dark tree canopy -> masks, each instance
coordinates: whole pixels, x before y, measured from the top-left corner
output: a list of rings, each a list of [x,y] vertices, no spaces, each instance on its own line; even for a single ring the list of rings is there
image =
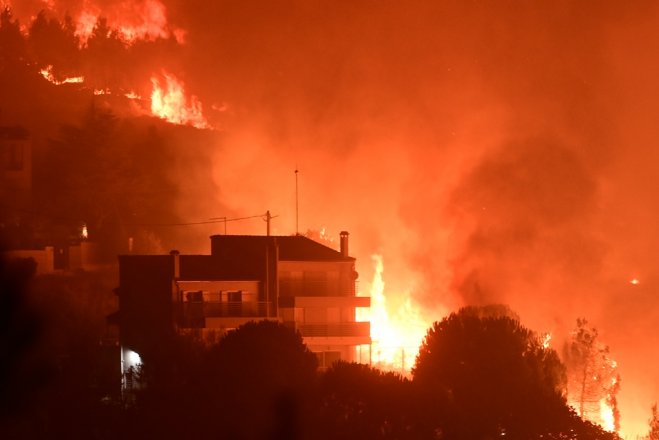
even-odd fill
[[[18,62],[24,62],[26,57],[26,48],[25,41],[21,33],[18,21],[13,18],[11,11],[7,6],[0,13],[0,70],[2,70],[10,64]]]
[[[41,212],[50,223],[49,227],[56,225],[64,230],[64,238],[79,233],[82,224],[87,225],[90,239],[109,245],[108,252],[124,252],[128,237],[135,237],[135,241],[147,232],[149,224],[167,223],[178,219],[171,202],[176,194],[175,187],[168,170],[172,163],[168,145],[163,137],[152,127],[141,126],[129,120],[119,118],[109,111],[92,105],[79,125],[64,125],[58,139],[53,140],[45,157],[34,165],[40,178],[35,178],[34,188]]]
[[[224,434],[223,438],[257,439],[274,438],[293,438],[301,435],[310,419],[308,405],[315,387],[317,362],[316,357],[305,345],[300,334],[276,321],[247,322],[224,335],[217,345],[201,350],[182,345],[183,350],[173,354],[172,361],[178,365],[170,371],[168,378],[159,377],[155,386],[148,385],[138,400],[139,409],[144,418],[145,434],[152,436],[167,436],[192,437]],[[149,366],[145,360],[145,371],[149,374]]]
[[[470,307],[463,309],[434,324],[428,332],[420,350],[413,372],[414,383],[428,396],[429,406],[437,406],[428,410],[428,418],[451,438],[492,438],[504,435],[508,438],[529,438],[569,430],[574,418],[565,401],[565,370],[554,350],[544,348],[538,336],[500,307],[478,308]]]
[[[79,42],[75,32],[75,26],[70,16],[66,16],[63,23],[56,19],[47,17],[45,11],[41,11],[31,24],[28,36],[28,44],[31,56],[37,65],[42,68],[50,65],[56,69],[55,73],[57,80],[63,80],[57,75],[61,72],[63,77],[70,76],[77,76],[76,68],[79,62]]]
[[[413,422],[417,401],[413,396],[410,382],[395,373],[381,371],[364,364],[337,362],[320,377],[319,421],[318,425],[328,427],[317,433],[320,439],[387,439],[420,438]]]

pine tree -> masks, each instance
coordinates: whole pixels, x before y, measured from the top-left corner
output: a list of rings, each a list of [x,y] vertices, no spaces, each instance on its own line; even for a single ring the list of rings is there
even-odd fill
[[[564,359],[568,374],[568,400],[575,408],[580,416],[585,420],[600,424],[609,421],[602,420],[602,405],[606,405],[611,411],[614,432],[619,430],[619,411],[617,405],[617,394],[620,388],[620,376],[617,372],[617,363],[610,357],[609,348],[598,340],[598,330],[593,327],[589,328],[587,320],[580,318],[577,322],[577,327],[572,335],[572,339],[564,347]]]
[[[649,422],[649,432],[645,438],[648,440],[659,440],[659,416],[656,402],[652,407],[652,416]]]

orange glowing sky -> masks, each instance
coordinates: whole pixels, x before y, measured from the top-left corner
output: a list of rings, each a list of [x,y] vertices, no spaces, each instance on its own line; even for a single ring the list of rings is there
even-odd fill
[[[275,235],[295,232],[294,169],[299,168],[300,229],[350,230],[352,254],[357,257],[361,292],[369,292],[377,270],[373,255],[384,263],[381,275],[390,311],[411,306],[415,319],[430,322],[464,304],[507,303],[532,330],[552,333],[552,346],[559,347],[579,317],[587,317],[610,347],[622,377],[620,400],[623,433],[629,438],[645,432],[652,402],[659,401],[659,348],[656,252],[659,244],[656,222],[659,187],[659,130],[655,120],[659,110],[659,6],[653,3],[546,1],[532,2],[400,1],[212,1],[12,0],[22,24],[42,8],[79,18],[106,15],[109,25],[124,30],[124,38],[173,38],[176,47],[149,60],[130,90],[151,98],[157,82],[164,91],[173,77],[182,88],[199,127],[216,127],[216,145],[207,160],[214,167],[210,181],[188,169],[172,169],[187,195],[194,187],[196,196],[176,201],[187,219],[249,215],[273,211]],[[259,220],[230,224],[228,233],[263,233],[265,227]],[[199,228],[184,251],[206,251],[207,235],[218,230]],[[191,145],[181,145],[182,154],[190,154]]]

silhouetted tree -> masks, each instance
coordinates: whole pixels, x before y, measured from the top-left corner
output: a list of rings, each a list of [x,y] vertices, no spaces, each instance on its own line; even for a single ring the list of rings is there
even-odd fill
[[[394,373],[382,371],[362,364],[339,362],[323,373],[320,379],[320,388],[319,392],[317,430],[314,434],[315,438],[340,439],[391,439],[414,438],[418,434],[415,424],[416,402],[409,381]]]
[[[217,387],[214,391],[224,395],[222,402],[224,409],[225,421],[229,430],[240,434],[246,438],[264,438],[269,435],[277,437],[277,431],[291,430],[299,432],[306,400],[314,383],[317,365],[317,358],[305,345],[300,334],[274,321],[250,322],[227,334],[210,354],[211,359],[216,359],[215,368],[207,373],[207,378],[214,374],[217,378]],[[278,425],[285,421],[285,426]]]
[[[616,396],[620,386],[620,377],[617,371],[615,362],[610,357],[609,348],[599,341],[597,329],[593,327],[589,328],[586,319],[579,318],[577,322],[577,327],[573,333],[571,340],[567,342],[564,348],[564,358],[568,373],[568,400],[576,404],[581,417],[597,423],[601,422],[601,405],[606,404],[613,412],[615,430],[619,430],[619,412],[617,406]]]
[[[18,64],[25,64],[27,60],[26,53],[26,47],[25,40],[21,32],[18,21],[13,19],[10,7],[5,7],[0,14],[0,71]]]
[[[55,223],[65,228],[61,238],[65,240],[78,234],[83,223],[87,225],[90,239],[105,243],[109,254],[126,251],[128,237],[134,237],[142,233],[147,226],[142,225],[171,221],[176,218],[172,201],[176,195],[168,173],[168,165],[171,159],[167,154],[165,141],[154,129],[146,129],[126,120],[118,118],[109,111],[92,106],[79,126],[69,125],[63,126],[59,139],[53,141],[44,161],[37,167],[39,178],[35,180],[35,190],[43,213]]]
[[[104,404],[101,399],[109,388],[102,386],[102,380],[111,378],[101,371],[105,366],[118,366],[115,357],[110,365],[101,362],[98,342],[108,306],[101,303],[114,300],[111,290],[103,299],[99,284],[114,284],[114,274],[107,274],[101,281],[95,273],[81,276],[35,276],[36,264],[33,259],[13,259],[6,261],[0,255],[0,432],[3,438],[13,439],[64,438],[116,438],[119,432],[122,415],[118,408]]]
[[[126,86],[123,72],[117,70],[117,66],[127,66],[127,48],[116,29],[110,28],[105,17],[99,17],[91,35],[87,41],[86,46],[83,50],[83,56],[85,68],[85,76],[91,83],[92,87],[102,89],[108,88],[113,89],[118,87],[125,88]]]
[[[63,23],[54,18],[48,18],[45,11],[41,11],[29,27],[28,42],[31,54],[38,67],[42,68],[49,65],[53,66],[53,70],[56,77],[61,80],[60,76],[77,76],[76,68],[78,63],[79,50],[78,46],[79,42],[75,32],[75,26],[70,16],[66,16]]]
[[[651,409],[652,415],[649,421],[649,431],[645,438],[645,439],[650,440],[659,440],[659,415],[656,402]]]
[[[179,340],[170,357],[169,369],[158,368],[158,377],[153,376],[155,371],[144,357],[144,370],[147,386],[137,398],[137,408],[145,434],[189,437],[219,435],[223,438],[257,439],[278,438],[301,438],[308,429],[309,408],[315,384],[317,361],[315,355],[305,346],[300,334],[272,320],[247,323],[229,332],[215,345],[205,348],[184,337]]]
[[[22,259],[7,261],[1,253],[0,256],[0,421],[22,407],[26,402],[26,397],[30,396],[39,381],[34,379],[42,374],[32,361],[31,354],[34,350],[40,334],[39,321],[28,301],[28,289],[36,270],[36,263],[31,259]]]
[[[430,394],[427,400],[436,407],[428,410],[436,412],[436,431],[446,434],[448,438],[491,438],[504,435],[508,438],[528,438],[557,431],[569,413],[563,394],[565,383],[565,371],[555,351],[543,347],[537,335],[521,325],[506,308],[498,307],[479,308],[469,307],[452,314],[440,322],[435,322],[428,332],[422,345],[413,370],[413,377],[418,389]]]

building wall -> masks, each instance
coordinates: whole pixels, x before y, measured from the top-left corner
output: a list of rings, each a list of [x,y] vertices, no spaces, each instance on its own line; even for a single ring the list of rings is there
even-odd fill
[[[260,301],[261,281],[199,281],[179,280],[175,282],[176,286],[174,305],[176,312],[176,324],[178,329],[187,329],[191,328],[206,329],[214,328],[226,330],[234,328],[250,320],[263,319],[268,316],[268,302]]]
[[[356,307],[369,307],[370,298],[356,297],[354,261],[282,261],[278,266],[280,315],[284,323],[299,331],[308,347],[318,355],[320,367],[327,367],[336,360],[359,361],[357,346],[370,345],[370,324],[365,322],[356,322]]]
[[[156,256],[134,255],[120,256],[120,286],[118,290],[120,307],[121,344],[124,350],[131,350],[140,354],[145,363],[157,357],[159,349],[166,348],[168,339],[179,333],[200,339],[215,339],[216,335],[252,320],[265,319],[276,319],[301,333],[304,341],[319,357],[321,365],[328,366],[335,360],[364,361],[370,344],[370,323],[356,321],[356,308],[370,306],[370,298],[356,297],[354,259],[345,257],[325,247],[319,253],[323,261],[280,261],[278,244],[274,237],[213,237],[212,255],[162,255]],[[244,242],[249,244],[245,249],[239,245]]]
[[[144,256],[126,255],[119,257],[119,269],[120,286],[118,290],[120,311],[119,318],[121,333],[121,344],[127,350],[131,350],[140,354],[144,360],[162,355],[161,351],[165,351],[169,342],[174,334],[172,294],[174,274],[174,258],[170,255],[162,255]]]
[[[54,249],[52,246],[48,246],[43,249],[31,250],[15,250],[3,252],[4,256],[9,259],[22,259],[31,258],[37,263],[36,274],[40,275],[52,273],[55,271],[54,264]]]
[[[15,210],[28,207],[30,202],[32,179],[32,163],[31,142],[26,131],[19,127],[0,127],[0,199],[3,209]]]

